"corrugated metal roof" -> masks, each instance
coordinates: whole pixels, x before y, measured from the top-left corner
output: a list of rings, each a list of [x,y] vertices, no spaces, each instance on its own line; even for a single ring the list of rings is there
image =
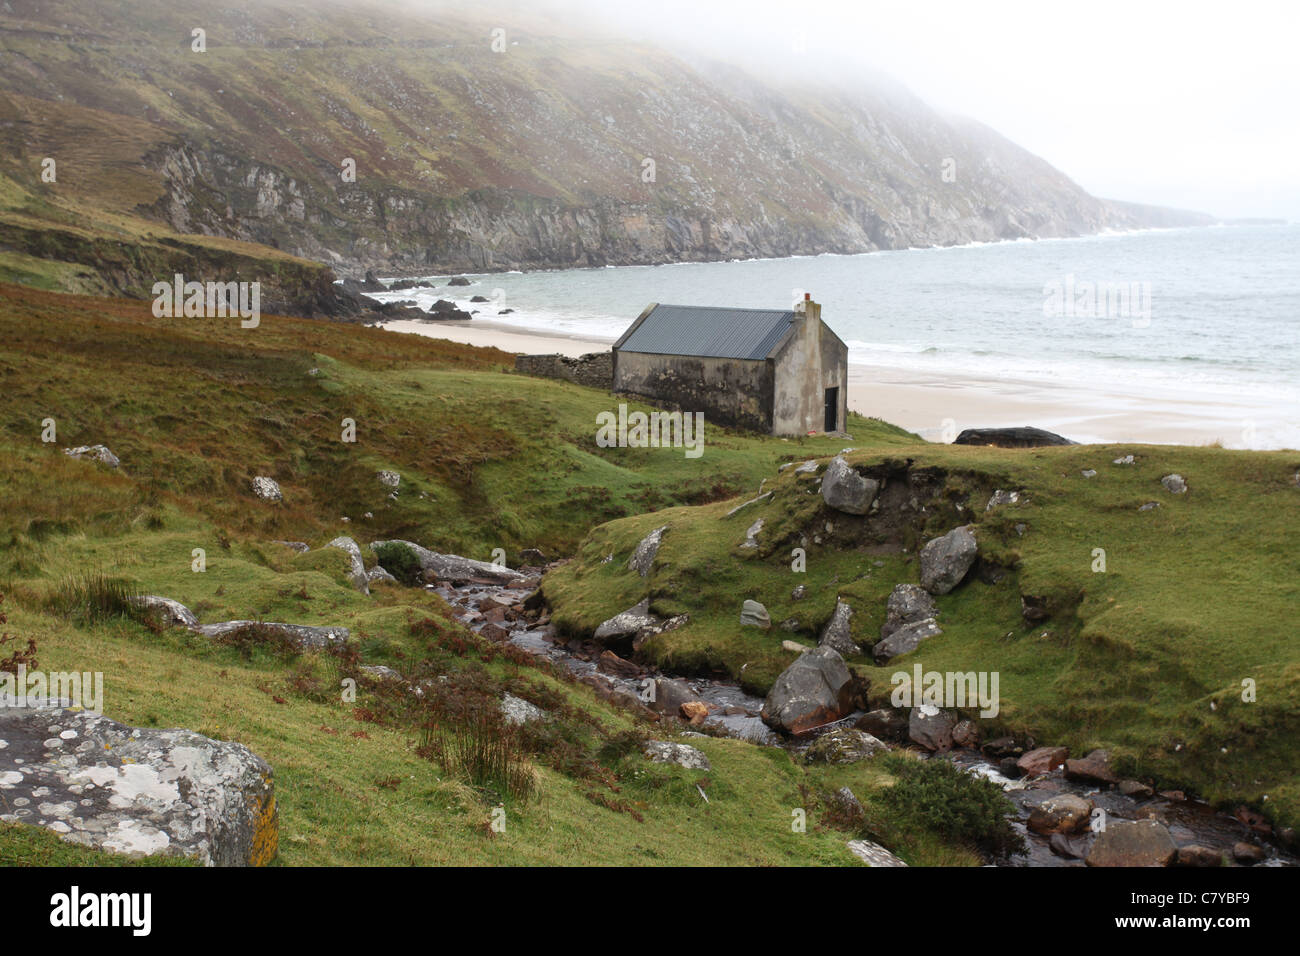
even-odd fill
[[[743,309],[659,304],[615,346],[621,351],[676,355],[761,360],[766,358],[789,328],[796,314],[792,311]]]

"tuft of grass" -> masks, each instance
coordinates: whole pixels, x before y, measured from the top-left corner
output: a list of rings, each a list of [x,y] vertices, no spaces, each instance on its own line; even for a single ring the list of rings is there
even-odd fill
[[[427,747],[435,753],[447,772],[475,787],[503,799],[509,798],[526,803],[537,795],[538,775],[530,762],[522,736],[512,727],[489,716],[487,712],[482,712],[428,738]]]
[[[93,625],[117,619],[140,619],[140,614],[134,600],[140,596],[137,588],[124,578],[106,576],[102,571],[90,571],[65,577],[58,582],[46,599],[47,610],[80,626]]]

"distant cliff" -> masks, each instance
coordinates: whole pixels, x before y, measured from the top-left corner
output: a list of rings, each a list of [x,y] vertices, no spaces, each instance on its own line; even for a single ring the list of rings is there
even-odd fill
[[[193,234],[254,242],[328,264],[340,275],[543,268],[855,252],[1013,238],[1078,235],[1113,228],[1194,223],[1197,215],[1098,200],[1051,166],[978,123],[939,114],[900,88],[845,89],[826,84],[778,85],[734,68],[686,61],[654,47],[561,36],[537,24],[510,26],[504,53],[491,50],[489,21],[351,4],[230,3],[217,10],[197,0],[144,0],[83,10],[77,4],[8,0],[0,14],[0,92],[0,117],[8,149],[0,171],[23,188]],[[35,179],[47,154],[60,160],[69,184],[46,188]],[[193,25],[204,24],[206,53],[190,48]]]

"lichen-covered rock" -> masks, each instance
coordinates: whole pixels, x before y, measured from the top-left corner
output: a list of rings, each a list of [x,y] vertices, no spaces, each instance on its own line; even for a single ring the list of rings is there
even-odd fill
[[[601,623],[593,634],[593,639],[599,642],[607,641],[613,638],[632,636],[645,629],[659,627],[663,620],[649,611],[649,597],[630,608]]]
[[[1161,478],[1162,486],[1171,493],[1176,494],[1181,494],[1187,492],[1187,485],[1185,480],[1180,474],[1170,474]]]
[[[111,468],[118,468],[121,461],[103,443],[90,446],[81,446],[74,448],[65,449],[65,454],[75,459],[82,460],[89,459],[105,465]]]
[[[398,544],[410,548],[425,575],[454,584],[482,581],[504,584],[524,580],[526,576],[505,566],[463,557],[458,555],[434,552],[412,542],[399,539],[372,542],[370,546],[372,551],[386,544]]]
[[[847,843],[847,848],[857,857],[873,867],[905,867],[909,865],[881,845],[865,840],[854,840]]]
[[[947,594],[961,582],[974,562],[977,552],[977,543],[972,527],[968,525],[954,529],[946,534],[927,543],[921,550],[919,557],[921,586],[933,595]]]
[[[990,511],[997,507],[1018,503],[1020,499],[1020,493],[1016,491],[999,490],[995,490],[986,504],[985,511]]]
[[[507,693],[502,697],[501,710],[504,720],[508,723],[518,725],[538,720],[544,720],[547,716],[546,711],[528,701]]]
[[[321,627],[273,622],[263,622],[247,620],[236,620],[198,626],[194,631],[210,638],[223,638],[245,629],[278,635],[305,649],[321,649],[334,645],[346,643],[350,636],[349,628],[335,626]]]
[[[742,627],[749,626],[768,630],[771,626],[770,616],[764,605],[751,599],[747,599],[743,603],[740,615],[740,623]]]
[[[880,638],[887,638],[901,627],[937,617],[939,612],[931,595],[923,588],[915,584],[904,583],[895,586],[887,601],[885,622],[881,626]]]
[[[401,478],[400,473],[390,470],[379,470],[376,476],[380,484],[388,488],[396,489],[400,486]]]
[[[806,761],[839,764],[854,763],[888,750],[888,745],[872,735],[860,730],[844,727],[838,727],[818,737],[809,747],[804,756]]]
[[[366,572],[367,583],[371,585],[379,583],[394,585],[400,584],[395,577],[382,566],[377,565]]]
[[[850,626],[853,610],[847,603],[838,600],[835,609],[820,636],[819,645],[832,648],[844,657],[850,657],[860,654],[860,648],[852,639]]]
[[[879,490],[879,482],[861,475],[841,457],[837,456],[831,462],[823,476],[821,488],[824,502],[827,507],[849,514],[858,515],[867,514]]]
[[[1096,867],[1167,867],[1176,856],[1177,848],[1167,828],[1156,820],[1112,821],[1097,836],[1085,860],[1086,865]]]
[[[908,736],[911,741],[930,751],[945,751],[952,749],[953,741],[952,732],[958,721],[956,714],[927,705],[912,708],[908,725]]]
[[[775,681],[765,701],[761,715],[763,721],[771,727],[796,734],[802,733],[845,716],[852,711],[852,676],[842,658],[835,650],[825,647],[819,647],[800,655]]]
[[[267,476],[257,476],[252,479],[251,485],[253,493],[260,499],[275,502],[283,501],[283,494],[277,482]]]
[[[696,748],[683,744],[666,741],[652,740],[645,745],[644,752],[649,759],[655,762],[676,764],[694,770],[707,771],[711,770],[711,765],[705,754]]]
[[[353,586],[364,594],[369,595],[369,580],[359,546],[354,539],[348,536],[340,536],[330,541],[326,546],[344,551],[349,556],[349,566],[348,577]]]
[[[875,645],[872,652],[877,663],[884,663],[896,656],[914,651],[924,640],[943,634],[941,629],[933,619],[926,619],[913,624],[909,624],[899,628],[886,638]]]
[[[193,628],[199,625],[196,615],[184,605],[172,599],[155,595],[131,597],[131,602],[163,626],[177,626]]]
[[[628,562],[628,568],[634,571],[642,578],[647,576],[651,568],[665,532],[669,526],[665,525],[657,528],[648,533],[637,545]]]
[[[74,843],[133,856],[157,854],[193,857],[204,864],[222,866],[265,865],[276,856],[278,845],[278,824],[271,767],[241,744],[213,740],[188,730],[135,729],[101,716],[48,703],[26,706],[0,706],[0,821],[41,826]]]

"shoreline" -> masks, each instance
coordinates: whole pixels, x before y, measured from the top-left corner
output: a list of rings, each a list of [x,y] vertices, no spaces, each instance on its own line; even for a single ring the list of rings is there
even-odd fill
[[[1120,443],[1206,445],[1218,442],[1226,448],[1255,447],[1244,439],[1251,424],[1262,439],[1269,427],[1286,424],[1275,411],[1275,421],[1261,421],[1259,407],[1226,397],[1196,398],[1063,382],[1054,384],[1024,379],[996,379],[960,374],[943,374],[849,362],[848,403],[851,411],[898,425],[930,441],[949,441],[964,428],[989,428],[1034,425],[1081,443]],[[615,339],[536,330],[483,319],[464,321],[394,320],[380,325],[389,331],[426,336],[518,354],[560,354],[571,357],[609,349]]]

